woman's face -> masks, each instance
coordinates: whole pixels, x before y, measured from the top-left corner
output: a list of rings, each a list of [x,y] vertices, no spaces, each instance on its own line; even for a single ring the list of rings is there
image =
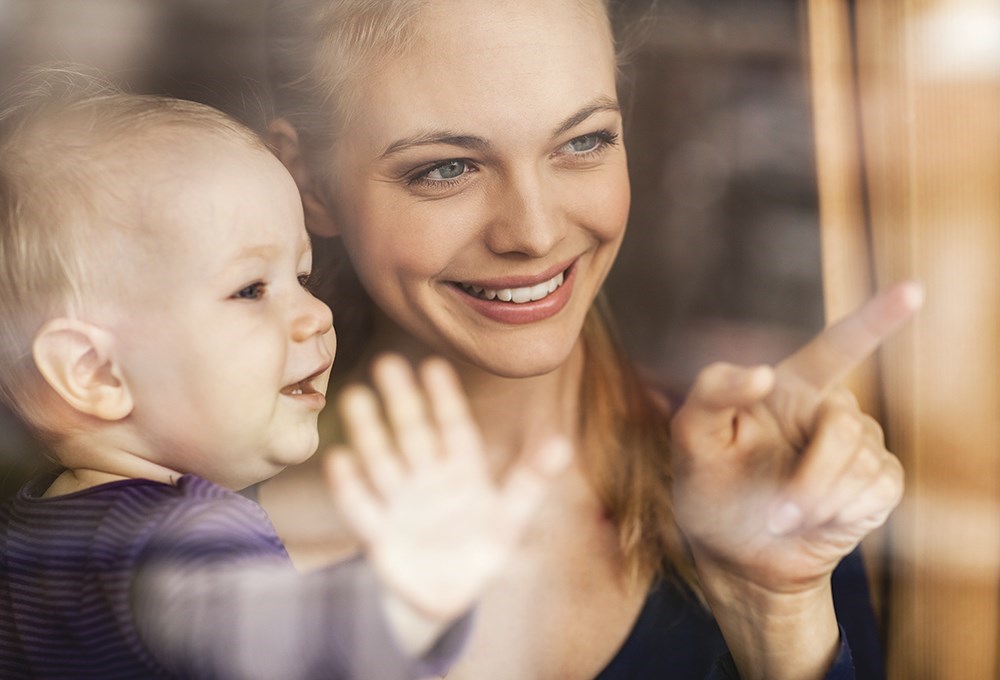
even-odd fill
[[[583,320],[610,268],[623,237],[629,204],[629,186],[615,82],[616,68],[611,36],[602,3],[573,0],[438,0],[422,8],[415,27],[419,39],[412,50],[366,74],[359,83],[359,105],[349,129],[343,131],[332,170],[331,212],[361,281],[388,318],[433,351],[504,376],[529,376],[551,371],[563,363],[578,340]]]

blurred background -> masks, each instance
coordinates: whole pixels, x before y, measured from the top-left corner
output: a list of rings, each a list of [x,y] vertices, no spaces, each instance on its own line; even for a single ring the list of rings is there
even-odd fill
[[[927,304],[918,318],[850,381],[865,408],[883,421],[889,445],[907,468],[907,495],[885,531],[865,540],[892,678],[1000,678],[1000,212],[1000,1],[987,0],[618,0],[630,33],[626,135],[634,194],[629,232],[606,288],[626,346],[655,381],[674,394],[682,394],[697,371],[709,361],[774,362],[884,285],[905,278],[920,278],[927,289]],[[211,103],[258,127],[266,120],[262,0],[0,0],[0,88],[27,64],[56,59],[89,63],[116,75],[135,90],[168,94]],[[44,464],[31,442],[9,416],[0,413],[0,496],[12,493]]]

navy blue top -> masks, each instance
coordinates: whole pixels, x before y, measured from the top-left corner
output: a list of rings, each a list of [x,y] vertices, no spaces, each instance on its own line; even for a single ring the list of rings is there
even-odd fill
[[[652,589],[629,635],[616,655],[595,680],[712,679],[738,678],[720,630],[710,612],[699,603],[695,596],[665,580]],[[844,559],[834,572],[832,581],[835,608],[841,629],[841,648],[837,657],[825,680],[879,680],[885,677],[884,663],[864,568],[859,551],[855,551]]]

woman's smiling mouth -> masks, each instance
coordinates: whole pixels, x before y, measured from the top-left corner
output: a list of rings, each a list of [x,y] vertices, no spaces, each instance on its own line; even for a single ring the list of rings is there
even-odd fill
[[[571,297],[578,261],[573,262],[537,276],[465,282],[453,281],[449,287],[463,303],[481,315],[503,324],[527,324],[543,320],[553,316],[563,309]]]
[[[495,289],[460,283],[458,285],[469,294],[484,300],[498,300],[504,302],[512,302],[516,304],[522,304],[542,300],[555,291],[564,283],[565,273],[561,270],[557,275],[546,281],[533,286]]]

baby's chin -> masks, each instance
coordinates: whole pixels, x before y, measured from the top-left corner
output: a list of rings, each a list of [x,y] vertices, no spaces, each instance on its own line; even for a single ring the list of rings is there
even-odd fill
[[[294,440],[290,438],[267,462],[276,469],[269,476],[276,474],[286,467],[297,465],[309,460],[317,451],[319,446],[319,433],[314,424],[310,431],[295,437]]]
[[[302,443],[295,447],[283,448],[280,453],[258,458],[255,464],[251,465],[250,460],[235,474],[224,480],[212,480],[224,487],[237,491],[265,481],[277,475],[285,469],[302,463],[310,459],[318,449],[318,434],[312,437],[311,441]]]

